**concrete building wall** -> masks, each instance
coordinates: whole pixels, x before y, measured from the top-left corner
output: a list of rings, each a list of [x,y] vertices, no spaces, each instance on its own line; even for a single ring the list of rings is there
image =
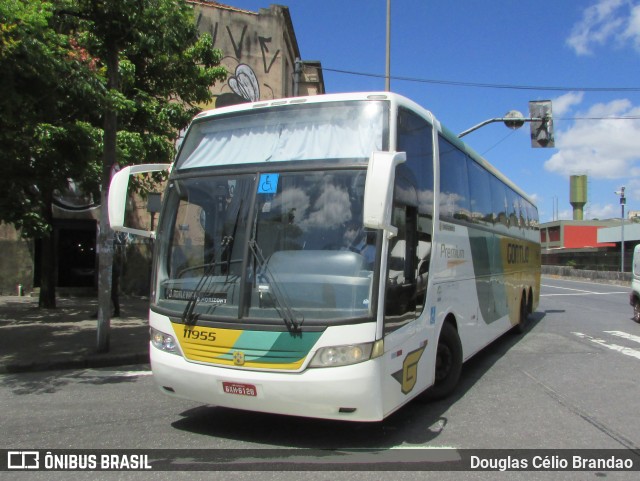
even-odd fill
[[[301,63],[300,68],[300,75],[296,76],[296,60],[301,58],[288,7],[276,5],[253,12],[204,0],[187,1],[193,5],[196,24],[200,32],[207,33],[212,36],[215,47],[221,49],[224,55],[222,62],[229,72],[226,82],[216,85],[213,90],[215,97],[213,102],[202,107],[212,108],[253,101],[268,100],[301,95],[324,93],[324,87],[319,62]]]
[[[598,230],[598,242],[605,242],[620,243],[623,234],[620,221],[618,220],[616,226],[609,227]],[[625,243],[630,242],[637,244],[640,239],[640,224],[636,223],[631,223],[625,222],[624,229],[624,235]]]
[[[22,285],[24,292],[28,292],[32,289],[33,269],[33,260],[34,254],[33,241],[22,239],[14,227],[0,222],[0,295],[18,295],[18,285]]]
[[[611,247],[615,244],[607,243],[598,243],[597,236],[598,227],[594,226],[573,226],[565,226],[564,231],[564,248],[571,248],[596,247]]]
[[[573,248],[610,247],[614,245],[600,239],[600,232],[605,228],[611,225],[613,221],[590,221],[561,220],[540,224],[542,249]]]

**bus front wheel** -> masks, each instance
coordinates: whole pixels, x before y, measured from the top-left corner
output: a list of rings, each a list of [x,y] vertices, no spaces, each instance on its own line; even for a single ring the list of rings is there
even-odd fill
[[[438,342],[436,357],[435,376],[434,384],[422,395],[422,400],[436,400],[445,398],[452,393],[456,386],[460,376],[462,365],[462,347],[460,339],[456,329],[450,322],[444,322]]]
[[[640,323],[640,302],[639,298],[634,300],[633,309],[633,320],[638,323]]]

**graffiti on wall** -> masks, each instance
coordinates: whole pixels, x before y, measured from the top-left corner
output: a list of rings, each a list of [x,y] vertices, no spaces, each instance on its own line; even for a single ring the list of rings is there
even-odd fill
[[[268,83],[267,79],[273,67],[281,53],[280,49],[274,49],[272,45],[272,36],[261,35],[257,30],[251,36],[248,25],[228,25],[221,28],[219,22],[213,20],[200,11],[196,22],[198,29],[211,35],[215,47],[221,49],[225,54],[223,61],[230,73],[226,82],[210,107],[218,107],[256,101],[266,98],[274,98],[274,88]],[[253,51],[259,51],[258,55],[254,55]]]
[[[236,68],[235,75],[228,77],[228,85],[234,93],[246,101],[254,102],[260,100],[260,89],[257,77],[252,68],[245,64],[239,64]]]

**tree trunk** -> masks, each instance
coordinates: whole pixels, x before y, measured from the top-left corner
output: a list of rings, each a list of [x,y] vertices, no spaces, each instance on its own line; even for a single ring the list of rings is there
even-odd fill
[[[52,228],[47,235],[41,238],[40,280],[39,308],[56,308],[56,286],[57,282],[56,255],[56,244],[55,233],[53,229],[52,196],[45,196],[44,205],[42,212],[43,220]]]

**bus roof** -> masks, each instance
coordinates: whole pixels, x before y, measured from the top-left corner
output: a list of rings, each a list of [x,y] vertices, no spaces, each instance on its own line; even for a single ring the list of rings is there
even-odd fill
[[[399,94],[381,91],[372,91],[370,92],[360,92],[329,94],[301,97],[284,98],[240,104],[204,111],[197,115],[194,120],[219,116],[237,112],[241,112],[290,105],[298,105],[331,102],[339,102],[359,100],[386,100],[391,102],[392,106],[402,106],[410,109],[420,114],[436,127],[443,137],[464,152],[520,195],[527,199],[531,204],[536,205],[528,194],[527,194],[483,157],[463,141],[459,139],[457,135],[440,123],[431,112],[415,102]]]

